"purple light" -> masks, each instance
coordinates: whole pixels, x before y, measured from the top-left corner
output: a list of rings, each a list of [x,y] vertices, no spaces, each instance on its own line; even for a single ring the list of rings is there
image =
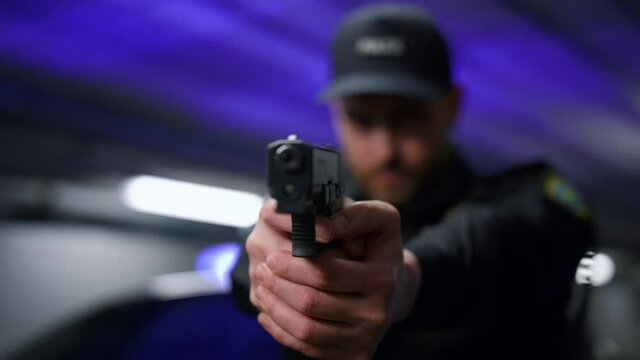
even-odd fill
[[[67,79],[75,79],[171,107],[185,114],[193,126],[220,139],[212,148],[194,144],[192,156],[200,156],[224,148],[229,141],[247,142],[247,151],[219,161],[225,164],[242,164],[261,177],[263,154],[253,150],[255,146],[294,133],[308,142],[331,144],[334,140],[326,108],[314,101],[314,96],[326,83],[329,73],[330,41],[342,16],[355,7],[374,1],[279,0],[265,3],[246,0],[98,0],[90,2],[67,1],[5,0],[0,7],[0,63],[16,64]],[[619,219],[637,213],[638,193],[629,194],[628,188],[640,180],[640,143],[636,140],[640,126],[640,50],[630,44],[640,44],[640,33],[630,13],[613,1],[586,2],[577,8],[573,2],[513,1],[509,2],[446,1],[429,1],[426,6],[451,42],[456,79],[464,88],[463,108],[454,136],[476,169],[491,170],[539,156],[549,159],[593,199],[593,205],[612,209],[610,228],[614,238],[625,238],[638,231],[620,230]],[[114,125],[113,119],[78,115],[53,117],[48,121],[118,136],[151,147],[169,146],[180,141],[170,136],[160,137],[138,123],[128,129],[125,118]],[[61,98],[67,91],[45,88],[41,90]],[[38,102],[40,113],[49,115],[49,105]],[[424,7],[425,1],[405,0]],[[627,223],[636,230],[637,218]]]
[[[227,291],[231,289],[231,284],[230,273],[238,258],[241,249],[241,245],[237,243],[222,243],[207,247],[198,254],[195,264],[195,269],[204,276],[211,279],[220,286],[220,288]]]

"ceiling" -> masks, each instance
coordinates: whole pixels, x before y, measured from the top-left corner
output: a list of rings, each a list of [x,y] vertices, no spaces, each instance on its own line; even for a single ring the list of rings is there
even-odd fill
[[[56,1],[6,0],[0,6],[0,106],[4,119],[20,119],[20,124],[77,131],[149,149],[194,159],[226,169],[262,176],[264,144],[292,133],[312,142],[325,143],[334,142],[327,109],[313,98],[329,79],[328,51],[332,33],[344,14],[368,1],[339,0],[209,1],[187,0],[60,0]],[[640,12],[640,2],[629,0],[492,0],[413,1],[429,10],[452,44],[455,78],[463,89],[464,101],[454,138],[477,169],[490,172],[523,160],[546,157],[576,183],[596,209],[603,242],[638,248],[640,244]]]

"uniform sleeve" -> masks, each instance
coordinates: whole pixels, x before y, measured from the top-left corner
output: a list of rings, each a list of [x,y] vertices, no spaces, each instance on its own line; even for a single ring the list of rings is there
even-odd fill
[[[420,292],[412,314],[405,323],[410,327],[424,329],[447,329],[465,327],[489,327],[503,331],[516,331],[523,329],[544,331],[554,324],[560,326],[564,319],[565,309],[570,298],[575,270],[581,257],[593,241],[592,225],[588,218],[563,202],[548,195],[545,189],[546,179],[535,179],[495,196],[469,202],[452,211],[440,224],[425,228],[405,246],[416,254],[421,264],[423,276]]]

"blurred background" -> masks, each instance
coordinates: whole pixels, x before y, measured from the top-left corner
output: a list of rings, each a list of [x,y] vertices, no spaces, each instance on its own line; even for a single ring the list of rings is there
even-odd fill
[[[275,344],[257,328],[252,317],[231,314],[231,300],[219,295],[229,291],[228,271],[256,215],[266,191],[264,154],[266,143],[293,133],[310,143],[335,143],[327,109],[314,98],[329,79],[329,43],[342,15],[371,1],[341,0],[207,1],[189,0],[4,0],[0,5],[0,358],[50,358],[66,346],[82,359],[126,353],[129,358],[166,357],[179,350],[177,358],[200,358],[198,354],[217,354],[219,358],[241,358],[247,341],[272,349]],[[594,359],[640,359],[640,92],[640,2],[633,0],[435,0],[415,2],[431,12],[450,42],[456,78],[463,88],[463,109],[453,138],[476,170],[488,174],[524,161],[545,157],[577,186],[595,210],[600,250],[612,257],[617,272],[610,283],[592,290],[585,325],[590,339],[585,347]],[[174,202],[169,211],[141,189],[152,187]],[[106,347],[99,356],[77,343],[120,345],[112,354]],[[206,336],[213,339],[205,349],[176,341]]]

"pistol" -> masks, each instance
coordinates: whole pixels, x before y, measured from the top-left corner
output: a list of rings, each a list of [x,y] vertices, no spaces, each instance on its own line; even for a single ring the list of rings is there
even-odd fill
[[[291,214],[292,228],[292,255],[298,257],[312,257],[318,255],[327,245],[315,241],[315,218],[318,214],[329,217],[343,208],[343,186],[340,174],[340,166],[341,158],[340,153],[330,148],[310,145],[300,140],[294,135],[290,135],[286,140],[278,140],[269,144],[267,148],[268,178],[268,186],[271,197],[277,200],[276,212]]]

